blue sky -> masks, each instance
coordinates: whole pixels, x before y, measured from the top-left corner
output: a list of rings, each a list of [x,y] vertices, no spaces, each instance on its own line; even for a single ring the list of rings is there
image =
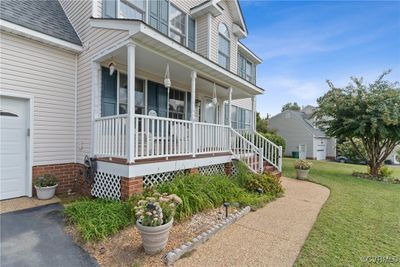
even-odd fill
[[[326,79],[331,80],[337,86],[344,86],[348,84],[350,76],[363,76],[366,81],[372,81],[386,69],[392,69],[392,73],[387,77],[391,80],[400,82],[400,1],[296,1],[263,1],[241,0],[241,4],[250,35],[241,41],[263,59],[263,64],[258,67],[257,76],[258,85],[266,89],[265,95],[257,97],[257,109],[264,116],[268,114],[273,115],[279,113],[283,104],[296,101],[301,105],[316,104],[316,99],[328,90]]]

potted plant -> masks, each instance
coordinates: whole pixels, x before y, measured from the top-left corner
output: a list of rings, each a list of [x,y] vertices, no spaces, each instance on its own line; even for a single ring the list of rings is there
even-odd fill
[[[57,181],[55,176],[51,174],[44,174],[43,176],[37,177],[37,178],[34,185],[36,189],[38,199],[42,199],[43,200],[52,198],[55,194],[56,189],[58,185]]]
[[[166,193],[162,194],[155,192],[153,195],[138,201],[137,205],[134,208],[137,227],[141,236],[142,242],[146,253],[152,255],[156,254],[163,250],[167,243],[170,230],[173,224],[173,217],[175,213],[176,207],[182,203],[182,200],[174,194],[168,195]]]
[[[297,175],[297,179],[302,179],[302,180],[307,178],[309,171],[312,165],[313,164],[309,161],[305,160],[297,160],[295,163],[295,167]]]

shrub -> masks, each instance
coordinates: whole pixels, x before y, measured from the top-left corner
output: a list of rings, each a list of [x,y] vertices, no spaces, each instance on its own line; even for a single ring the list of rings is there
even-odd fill
[[[386,166],[382,166],[379,171],[379,176],[387,178],[392,176],[394,172],[394,171]]]
[[[251,192],[256,192],[260,189],[262,189],[262,192],[269,193],[275,196],[277,196],[284,191],[279,178],[273,176],[268,174],[258,174],[250,172],[247,167],[243,162],[239,161],[236,165],[237,170],[237,174],[236,179],[238,184],[242,187]]]
[[[131,211],[131,207],[128,202],[110,201],[95,199],[84,199],[71,203],[66,206],[64,212],[70,223],[75,224],[79,233],[81,234],[82,238],[85,242],[92,241],[101,240],[115,233],[133,223],[134,220]]]
[[[283,190],[278,180],[274,180],[274,178],[254,174],[248,170],[244,163],[240,162],[237,164],[238,172],[235,178],[231,178],[224,175],[215,175],[205,176],[197,174],[195,175],[185,175],[177,177],[173,181],[162,184],[153,189],[162,193],[175,194],[182,199],[182,204],[176,209],[175,219],[180,220],[187,218],[196,213],[209,209],[220,207],[224,202],[237,203],[241,206],[245,206],[249,205],[253,208],[257,208],[262,206],[281,194]],[[261,179],[263,194],[256,193],[254,189],[248,190],[249,182],[257,179]]]
[[[57,181],[56,176],[55,176],[51,174],[44,174],[43,176],[37,177],[36,181],[35,182],[35,186],[40,187],[46,187],[53,186],[57,184]]]
[[[159,192],[155,192],[151,196],[145,197],[137,202],[137,204],[134,208],[136,220],[145,226],[159,226],[167,223],[171,221],[174,215],[177,206],[181,204],[182,200],[174,194],[168,196],[165,192],[162,196]]]
[[[266,174],[260,175],[262,174],[253,174],[249,180],[247,182],[245,186],[248,191],[252,192],[256,192],[260,189],[264,192],[268,192],[276,196],[283,192],[283,189],[281,185],[280,179],[274,176]]]
[[[156,187],[155,190],[161,193],[174,194],[180,197],[182,201],[182,205],[178,206],[176,212],[175,217],[178,221],[189,217],[201,211],[214,208],[221,206],[225,202],[237,202],[241,194],[243,194],[243,189],[239,188],[231,179],[225,176],[221,175],[205,176],[197,174],[195,175],[183,175],[176,178],[173,181],[162,184]]]
[[[294,165],[295,169],[304,170],[309,170],[311,168],[312,164],[312,162],[305,160],[297,160]]]
[[[277,134],[269,132],[265,132],[267,133],[262,133],[263,136],[272,142],[279,146],[282,146],[283,151],[285,150],[286,144],[285,139],[281,136]]]

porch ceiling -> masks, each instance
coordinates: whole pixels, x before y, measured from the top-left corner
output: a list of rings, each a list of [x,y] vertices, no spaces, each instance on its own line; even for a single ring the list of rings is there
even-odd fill
[[[170,72],[172,81],[177,80],[186,86],[190,90],[190,72],[195,69],[199,76],[196,82],[197,89],[212,95],[213,87],[212,80],[221,86],[217,86],[217,93],[219,97],[227,98],[229,91],[225,88],[232,87],[233,89],[232,99],[249,97],[255,95],[262,94],[264,90],[256,86],[236,75],[228,71],[204,57],[192,51],[169,38],[141,21],[136,20],[106,19],[92,19],[92,26],[111,29],[128,30],[130,34],[130,38],[137,44],[136,51],[136,67],[159,76],[164,76],[165,68],[167,61],[170,65]],[[116,55],[121,62],[126,62],[126,49],[120,49]]]
[[[138,45],[136,48],[136,68],[142,71],[158,77],[159,79],[163,79],[167,62],[170,66],[170,77],[172,81],[172,88],[182,89],[190,91],[190,86],[191,78],[190,76],[192,69],[185,66],[174,61],[171,61],[150,50]],[[196,92],[204,95],[211,96],[213,95],[213,87],[214,83],[210,80],[198,76],[196,80]],[[115,61],[124,66],[126,70],[127,58],[127,49],[124,47],[113,52],[110,56]],[[227,100],[229,96],[229,92],[227,88],[220,85],[216,80],[217,97]],[[245,98],[250,96],[247,92],[242,91],[233,89],[233,99]]]

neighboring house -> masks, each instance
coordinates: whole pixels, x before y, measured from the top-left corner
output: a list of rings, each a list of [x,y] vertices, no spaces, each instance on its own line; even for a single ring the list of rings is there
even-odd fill
[[[398,160],[397,155],[397,151],[400,150],[400,145],[396,146],[396,147],[388,157],[388,158],[386,159],[391,161],[391,164],[400,164],[400,160]]]
[[[285,156],[292,156],[292,152],[300,152],[300,157],[319,160],[332,159],[336,159],[336,139],[326,136],[324,132],[316,127],[314,120],[310,117],[316,108],[312,106],[306,106],[300,111],[287,110],[274,116],[269,119],[268,126],[272,130],[274,130],[285,139],[286,145],[284,153]]]
[[[125,198],[147,186],[172,178],[176,173],[188,170],[198,172],[232,171],[232,159],[243,159],[254,172],[263,171],[263,160],[281,170],[281,148],[263,138],[255,132],[256,96],[265,91],[256,85],[256,67],[262,61],[239,41],[247,36],[247,29],[238,1],[124,0],[79,0],[20,1],[2,0],[1,5],[0,21],[1,31],[0,55],[1,91],[0,101],[1,149],[1,186],[0,199],[32,195],[32,180],[45,173],[54,173],[58,178],[58,193],[67,193],[79,190],[85,156],[96,158],[97,164],[92,195],[103,197]],[[232,129],[245,128],[247,133],[246,138]]]

